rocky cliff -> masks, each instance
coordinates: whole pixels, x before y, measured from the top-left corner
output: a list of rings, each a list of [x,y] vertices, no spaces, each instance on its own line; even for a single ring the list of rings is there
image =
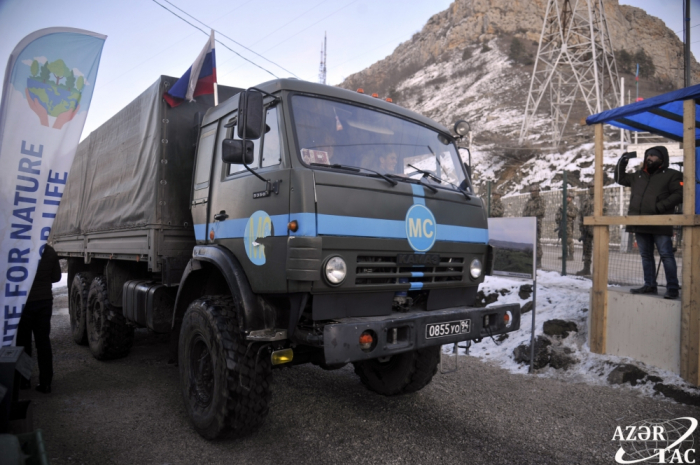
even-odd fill
[[[576,164],[576,158],[588,164],[592,130],[583,123],[588,112],[582,100],[574,105],[561,147],[553,150],[549,146],[549,104],[545,102],[538,111],[538,117],[524,146],[518,143],[532,71],[544,17],[547,0],[455,0],[448,9],[430,18],[422,30],[396,48],[392,54],[364,70],[349,77],[339,86],[353,90],[359,87],[390,97],[398,104],[426,115],[451,128],[456,119],[467,119],[475,134],[476,156],[480,161],[474,168],[477,178],[494,180],[511,186],[508,190],[518,190],[525,185],[517,180],[526,164],[534,166],[547,157],[576,153],[568,162]],[[635,62],[642,60],[644,77],[640,79],[639,95],[646,98],[683,86],[683,44],[663,22],[640,9],[619,4],[617,0],[604,0],[605,11],[621,77],[626,77],[629,98],[635,99],[634,77],[624,71],[632,69]],[[693,60],[693,82],[700,82],[700,66]],[[588,182],[593,172],[572,180],[577,184]]]
[[[362,86],[386,93],[400,79],[433,62],[443,61],[476,44],[487,43],[493,39],[505,36],[513,36],[533,42],[539,41],[547,0],[456,0],[448,9],[431,17],[423,29],[409,40],[399,45],[392,54],[369,68],[348,77],[340,86],[348,88]],[[654,77],[678,87],[682,85],[683,44],[673,32],[659,19],[649,15],[641,9],[619,4],[618,0],[604,0],[605,11],[611,37],[616,53],[625,50],[631,53],[643,50],[651,57],[655,66]],[[700,81],[700,65],[693,59],[693,78]]]

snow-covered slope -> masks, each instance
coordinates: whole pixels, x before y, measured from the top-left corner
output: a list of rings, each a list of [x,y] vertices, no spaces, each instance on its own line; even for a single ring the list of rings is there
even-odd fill
[[[640,382],[636,386],[624,385],[645,395],[659,395],[657,384],[661,383],[700,398],[700,392],[674,373],[664,370],[627,358],[592,353],[587,343],[588,331],[587,323],[591,284],[590,279],[568,276],[563,277],[558,273],[539,270],[537,274],[537,290],[535,322],[535,336],[542,335],[544,331],[543,325],[546,321],[556,319],[574,322],[579,330],[555,342],[561,343],[560,347],[570,350],[572,357],[578,361],[565,370],[553,368],[549,366],[536,371],[535,376],[549,377],[576,383],[585,383],[597,385],[609,385],[608,377],[615,368],[622,364],[631,364],[639,367],[647,373],[649,378],[658,377],[661,381]],[[532,323],[532,312],[522,315],[520,330],[511,334],[501,342],[485,338],[481,343],[472,345],[469,349],[469,355],[497,365],[514,373],[528,375],[528,365],[515,362],[513,351],[519,346],[530,343]],[[523,305],[532,298],[524,299],[519,298],[519,289],[526,281],[489,276],[479,289],[486,294],[499,293],[498,300],[490,305],[499,305],[509,303],[518,303]],[[443,347],[443,353],[451,354],[453,349],[452,345]]]

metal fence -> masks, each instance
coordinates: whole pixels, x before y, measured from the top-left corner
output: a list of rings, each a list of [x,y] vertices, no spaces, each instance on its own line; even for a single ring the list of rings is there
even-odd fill
[[[643,285],[643,275],[641,259],[634,236],[624,231],[624,226],[610,226],[609,261],[609,283],[623,285]],[[563,190],[550,190],[539,192],[545,203],[545,215],[542,222],[541,242],[543,250],[541,269],[563,272],[562,242],[556,230],[558,226],[555,217],[563,202]],[[618,216],[626,214],[630,196],[630,189],[615,185],[604,188],[605,216]],[[574,223],[574,242],[573,260],[566,261],[566,274],[575,274],[583,269],[583,243],[580,239],[582,235],[579,228],[579,216]],[[504,209],[504,217],[521,217],[531,193],[508,195],[501,198]],[[682,272],[681,247],[681,228],[675,228],[673,239],[679,278]],[[568,193],[573,195],[573,202],[579,211],[588,192],[580,189],[569,188]],[[667,285],[663,266],[659,267],[657,282],[661,286]],[[487,193],[491,189],[482,189],[484,205],[489,205],[490,200]],[[658,253],[655,249],[655,261],[658,268],[660,262]],[[676,211],[682,211],[680,205]]]

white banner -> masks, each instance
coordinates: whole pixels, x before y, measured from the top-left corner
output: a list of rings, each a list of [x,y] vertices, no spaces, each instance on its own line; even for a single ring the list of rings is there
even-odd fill
[[[10,56],[4,80],[0,117],[0,203],[2,210],[0,217],[0,327],[2,331],[2,346],[13,345],[21,313],[27,298],[64,189],[86,118],[94,87],[101,54],[106,36],[73,28],[51,28],[34,32],[20,42]]]

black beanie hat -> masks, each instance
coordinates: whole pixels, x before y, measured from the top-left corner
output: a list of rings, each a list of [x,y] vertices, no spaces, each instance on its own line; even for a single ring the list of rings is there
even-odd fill
[[[663,155],[657,148],[653,147],[652,147],[645,152],[645,160],[651,156],[655,156],[662,160],[663,159]]]

